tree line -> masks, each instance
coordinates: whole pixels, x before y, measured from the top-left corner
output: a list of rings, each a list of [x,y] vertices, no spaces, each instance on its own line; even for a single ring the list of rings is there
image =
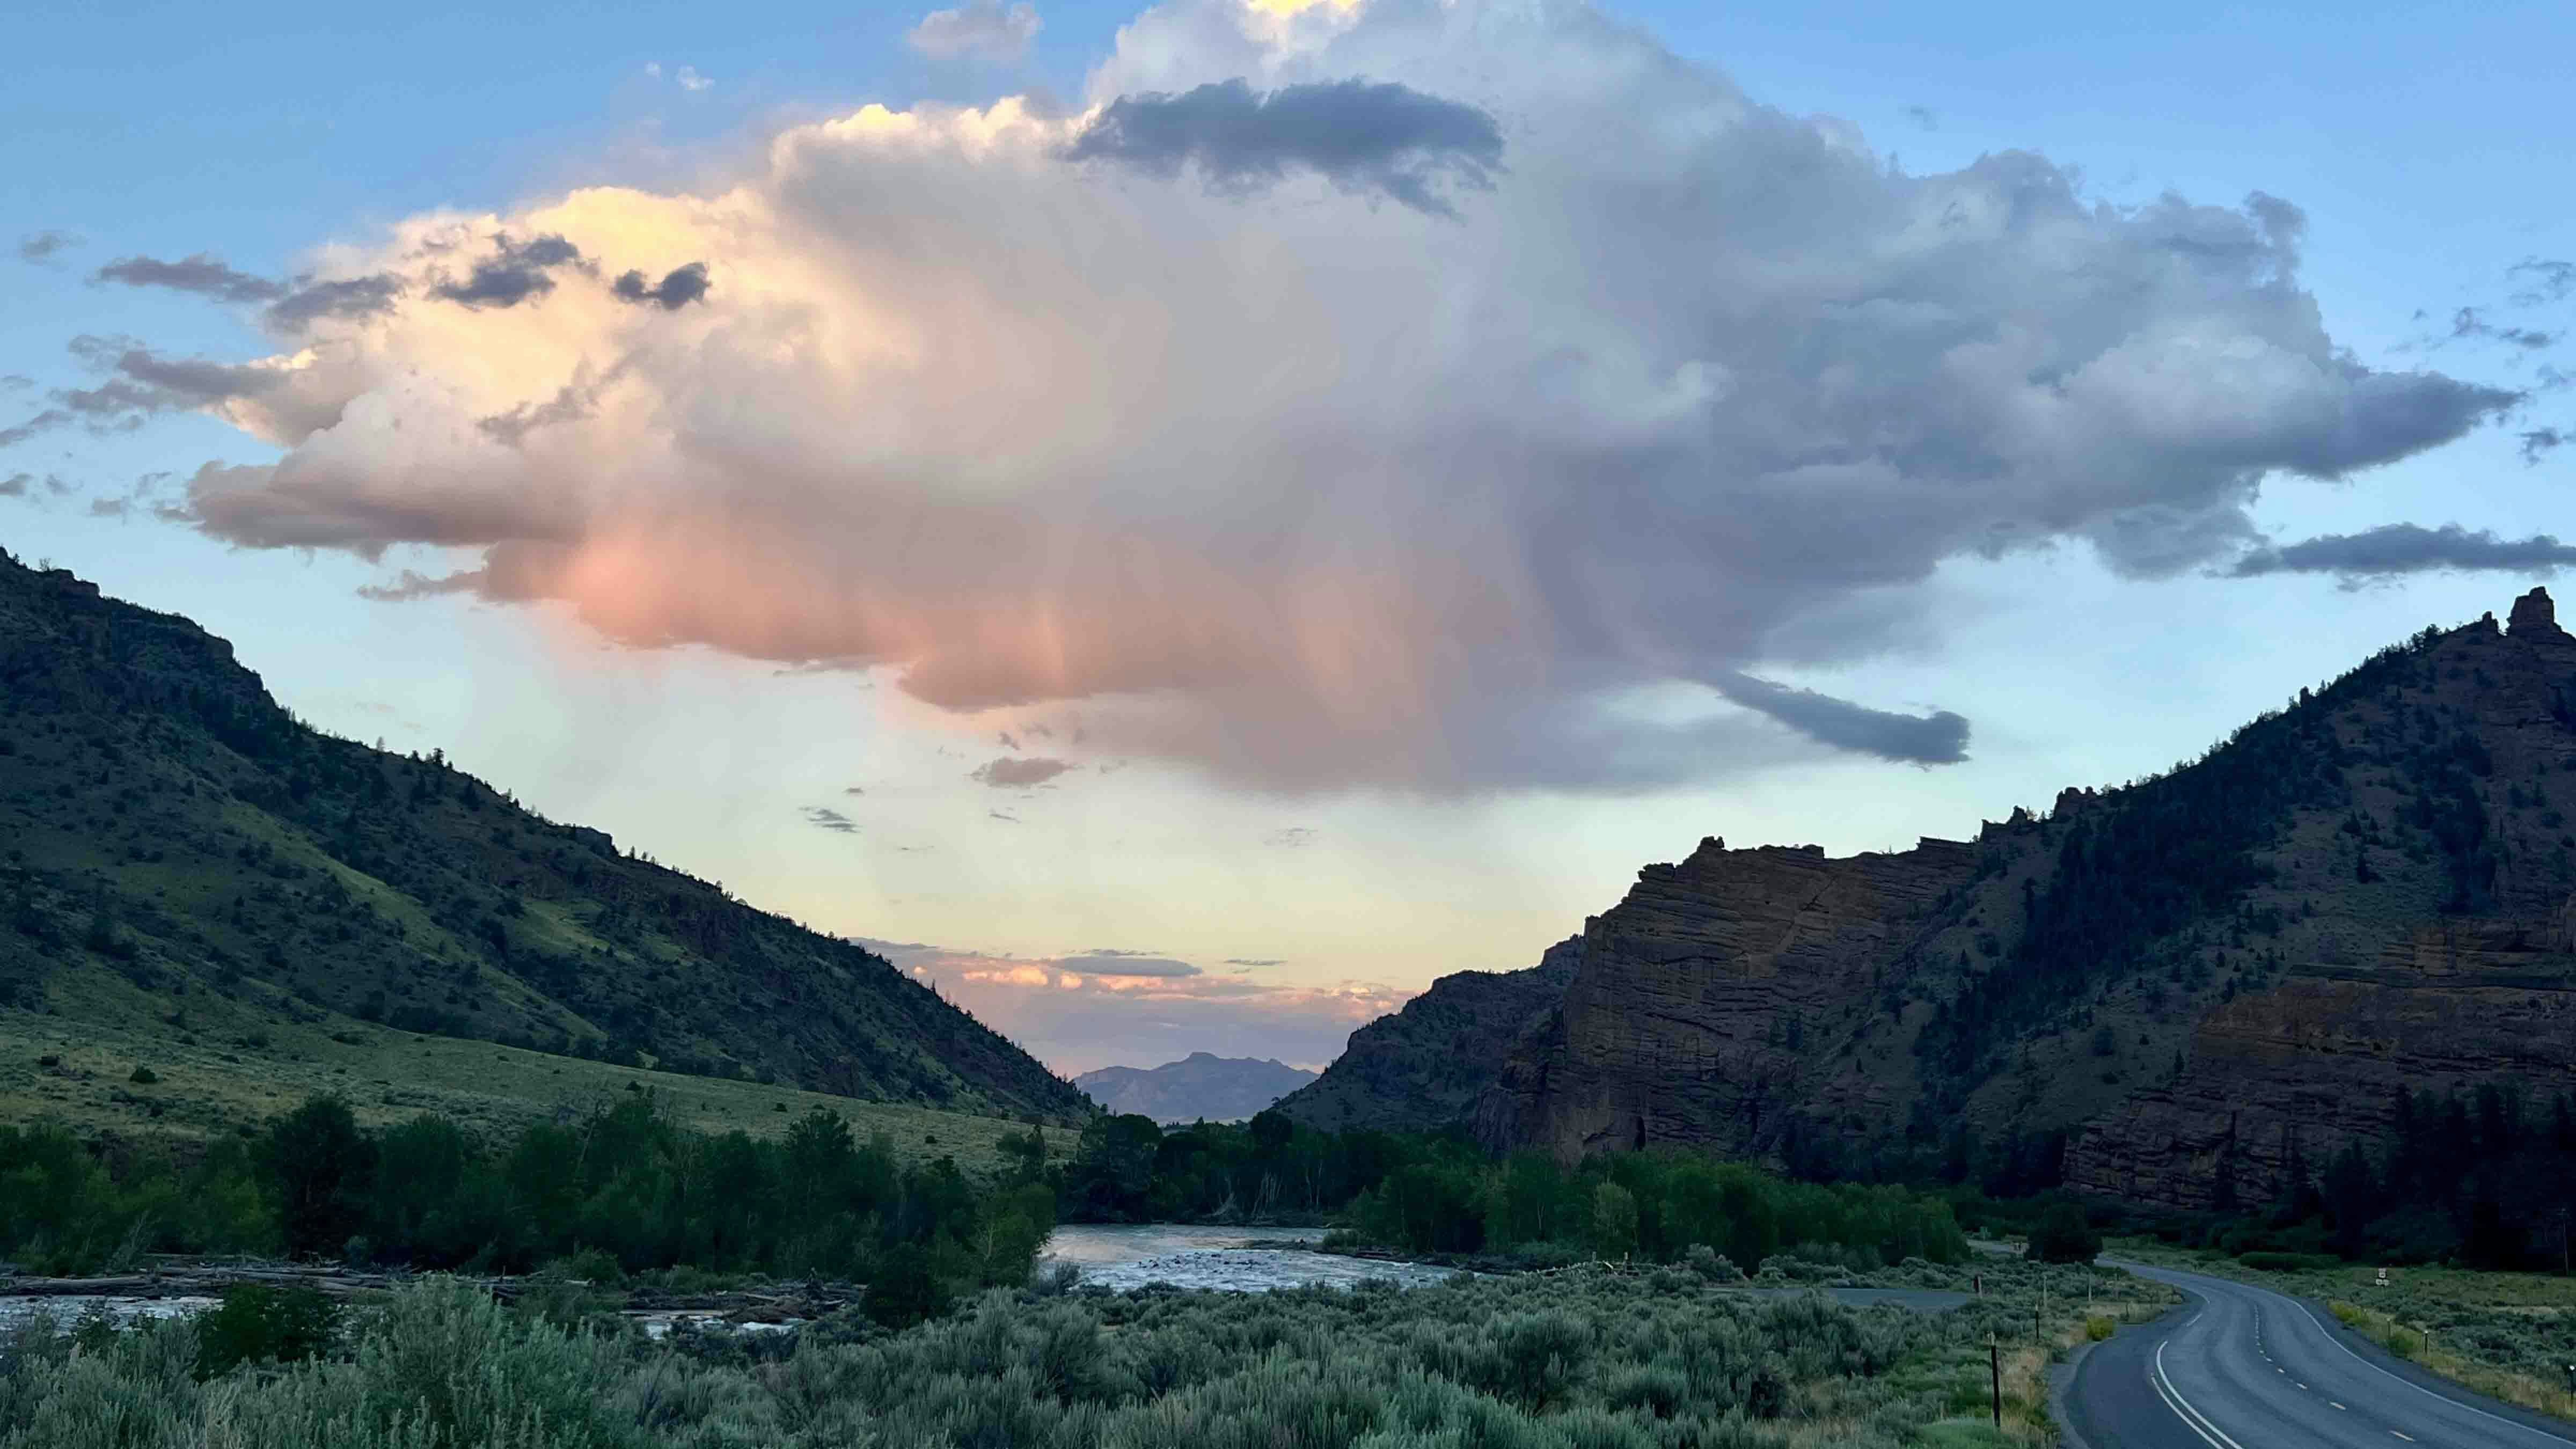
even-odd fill
[[[950,1158],[905,1165],[882,1135],[861,1142],[842,1117],[818,1107],[774,1140],[691,1130],[674,1122],[650,1092],[637,1091],[568,1123],[537,1123],[491,1141],[435,1114],[369,1130],[335,1097],[314,1098],[247,1139],[222,1139],[191,1159],[166,1150],[95,1153],[59,1127],[0,1128],[0,1252],[37,1271],[78,1272],[118,1265],[148,1251],[264,1254],[510,1274],[569,1259],[608,1275],[678,1267],[836,1277],[868,1282],[872,1307],[901,1322],[929,1314],[958,1293],[1026,1280],[1055,1218],[1053,1188],[1025,1169],[974,1181]]]

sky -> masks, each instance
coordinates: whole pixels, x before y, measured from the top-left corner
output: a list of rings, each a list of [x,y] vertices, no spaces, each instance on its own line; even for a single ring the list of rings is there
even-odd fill
[[[579,821],[815,927],[867,941],[1067,1073],[1213,1051],[1321,1066],[1353,1028],[1456,969],[1518,969],[1701,839],[1890,850],[2164,768],[2397,637],[2501,608],[2562,563],[2576,239],[2555,113],[2576,16],[2562,5],[2064,8],[1183,0],[740,13],[638,4],[615,19],[488,5],[398,17],[311,5],[66,7],[19,23],[28,66],[0,96],[0,545],[215,630],[308,722],[395,749],[440,749],[554,819]]]

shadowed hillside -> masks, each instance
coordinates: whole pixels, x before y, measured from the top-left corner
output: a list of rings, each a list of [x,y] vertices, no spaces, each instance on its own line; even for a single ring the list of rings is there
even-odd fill
[[[186,620],[118,602],[64,571],[36,572],[0,553],[0,1011],[151,1023],[177,1044],[255,1058],[286,1037],[373,1023],[413,1032],[971,1113],[1076,1118],[1092,1110],[1067,1082],[873,954],[746,905],[723,890],[623,851],[602,832],[549,822],[440,758],[394,755],[311,730],[275,703],[228,646]]]
[[[2112,789],[2067,789],[2044,815],[2019,810],[1968,839],[1837,859],[1812,846],[1731,849],[1712,837],[1682,862],[1646,866],[1625,900],[1589,922],[1564,981],[1473,1032],[1420,1032],[1406,1022],[1442,991],[1355,1034],[1351,1051],[1282,1109],[1359,1127],[1469,1122],[1492,1145],[1545,1145],[1567,1154],[1690,1142],[1764,1156],[1810,1175],[1942,1178],[2016,1192],[2054,1184],[2188,1209],[2293,1196],[2348,1144],[2385,1156],[2403,1136],[2412,1093],[2495,1093],[2539,1111],[2576,1076],[2576,645],[2535,588],[2510,613],[2407,639],[2161,776]]]

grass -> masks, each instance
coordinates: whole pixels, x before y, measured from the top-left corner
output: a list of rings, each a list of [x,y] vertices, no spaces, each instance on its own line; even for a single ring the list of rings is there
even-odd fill
[[[737,1129],[772,1137],[816,1105],[845,1116],[861,1139],[883,1130],[907,1163],[951,1155],[970,1173],[999,1168],[998,1139],[1020,1128],[1010,1121],[905,1105],[870,1102],[743,1081],[642,1070],[469,1040],[421,1036],[333,1015],[303,1026],[245,1011],[211,995],[190,1007],[187,1031],[148,1015],[151,999],[106,972],[66,972],[52,984],[57,999],[72,998],[58,1016],[0,1008],[0,1123],[58,1123],[82,1135],[211,1137],[264,1122],[320,1091],[341,1094],[361,1121],[374,1126],[432,1111],[487,1134],[504,1133],[622,1093],[632,1084],[651,1088],[679,1124],[709,1133]],[[1049,1139],[1070,1150],[1076,1134],[1060,1130]],[[152,1074],[149,1084],[134,1080],[139,1068]]]
[[[2569,1394],[2563,1365],[2576,1361],[2576,1278],[2556,1274],[2488,1271],[2429,1266],[2391,1267],[2389,1286],[2379,1287],[2376,1266],[2351,1264],[2278,1271],[2255,1270],[2221,1253],[2188,1251],[2147,1242],[2120,1244],[2118,1251],[2138,1259],[2256,1283],[2267,1288],[2325,1302],[2336,1319],[2393,1353],[2478,1392],[2560,1418],[2576,1420],[2576,1397]]]

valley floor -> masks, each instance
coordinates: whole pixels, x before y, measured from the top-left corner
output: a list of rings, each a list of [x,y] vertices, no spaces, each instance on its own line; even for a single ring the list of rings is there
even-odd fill
[[[647,1337],[631,1329],[500,1306],[473,1284],[433,1278],[353,1312],[319,1359],[284,1369],[237,1368],[197,1382],[198,1326],[183,1319],[88,1335],[86,1344],[27,1334],[0,1364],[0,1449],[169,1449],[215,1441],[287,1449],[507,1442],[525,1449],[1008,1444],[1021,1449],[1434,1449],[1503,1443],[1535,1449],[1677,1449],[1684,1445],[1887,1448],[2045,1443],[2049,1436],[2040,1371],[2069,1345],[2164,1310],[2166,1290],[2104,1269],[1981,1264],[1988,1292],[1944,1313],[1839,1305],[1817,1294],[1762,1298],[1680,1267],[1262,1293],[994,1291],[935,1321],[894,1333],[841,1313],[786,1334]],[[1989,1342],[2005,1358],[2002,1434],[1990,1427]],[[1953,1289],[1965,1271],[1914,1263],[1890,1273]],[[1826,1280],[1834,1270],[1791,1262],[1777,1276]]]

